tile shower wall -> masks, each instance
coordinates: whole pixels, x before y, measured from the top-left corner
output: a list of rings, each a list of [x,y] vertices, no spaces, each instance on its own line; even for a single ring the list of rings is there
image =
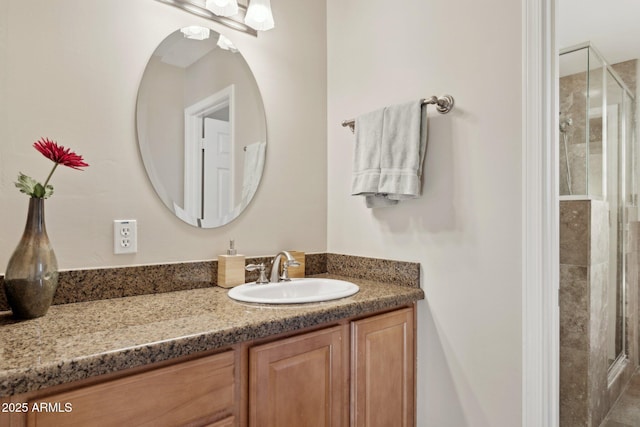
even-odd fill
[[[572,125],[566,128],[567,146],[561,145],[559,152],[559,162],[560,166],[559,175],[560,195],[587,194],[587,185],[592,179],[587,180],[587,153],[585,140],[586,136],[586,98],[585,89],[587,85],[587,73],[578,73],[560,78],[559,83],[561,121],[568,118],[572,119]],[[601,148],[590,142],[589,153],[589,160],[594,159],[589,165],[592,176],[601,171],[601,167],[594,156],[599,150],[601,160]],[[562,145],[565,134],[561,132],[560,136]],[[596,133],[591,128],[590,135]],[[569,178],[572,183],[569,187]],[[567,177],[570,170],[570,178]]]
[[[640,252],[639,234],[640,228],[637,222],[631,223],[628,253],[627,290],[627,349],[629,360],[623,371],[608,385],[608,365],[606,339],[609,333],[609,304],[616,303],[609,300],[608,292],[609,250],[608,202],[589,200],[560,201],[560,423],[563,427],[582,426],[596,426],[600,424],[630,378],[638,362],[638,283],[637,264]]]
[[[597,119],[589,122],[589,150],[586,149],[586,113],[587,99],[585,90],[587,83],[587,73],[578,73],[560,78],[559,82],[561,119],[571,118],[574,123],[566,129],[567,135],[567,141],[566,154],[561,133],[560,138],[561,147],[559,152],[560,176],[559,182],[561,195],[602,195],[602,121]],[[637,70],[638,60],[634,59],[616,64],[612,66],[632,92],[636,93]],[[594,82],[602,78],[601,70],[591,70],[591,78]],[[569,184],[567,165],[570,171],[571,190]],[[569,159],[567,163],[566,156],[567,154]]]
[[[597,291],[604,287],[600,282],[607,277],[608,257],[600,255],[595,236],[602,235],[597,242],[608,242],[608,227],[597,227],[594,220],[598,210],[607,210],[607,204],[603,202],[587,201],[561,201],[560,206],[560,404],[560,425],[565,426],[595,426],[594,413],[596,408],[592,408],[595,392],[592,386],[594,379],[602,376],[602,372],[595,372],[592,368],[594,347],[597,350],[598,337],[593,338],[591,331],[597,331],[602,324],[607,325],[606,319],[594,319],[593,311],[604,311],[606,293]],[[603,362],[605,382],[606,383],[606,362]]]
[[[637,76],[637,70],[638,62],[637,58],[629,61],[622,62],[612,65],[612,67],[618,74],[622,79],[628,87],[632,93],[636,94]]]

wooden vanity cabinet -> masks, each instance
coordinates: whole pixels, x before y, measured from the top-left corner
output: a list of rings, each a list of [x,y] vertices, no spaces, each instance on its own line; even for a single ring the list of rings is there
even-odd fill
[[[219,421],[214,423],[205,425],[204,427],[234,427],[238,425],[236,422],[236,418],[232,416]]]
[[[59,403],[62,410],[67,402],[73,406],[70,412],[36,412],[0,414],[0,427],[17,426],[135,426],[278,427],[300,426],[305,427],[384,427],[393,426],[412,427],[415,423],[415,336],[414,307],[409,307],[354,320],[345,320],[324,328],[286,336],[239,344],[233,350],[139,368],[28,393],[0,399],[0,403],[11,402],[32,405]]]

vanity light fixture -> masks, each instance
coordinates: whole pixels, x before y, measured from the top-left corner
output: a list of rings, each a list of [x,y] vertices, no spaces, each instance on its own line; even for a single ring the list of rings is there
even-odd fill
[[[228,50],[234,53],[238,53],[238,50],[232,42],[228,38],[221,34],[220,35],[217,44],[217,46],[224,50]]]
[[[167,4],[202,18],[208,19],[230,28],[253,36],[257,36],[257,31],[244,23],[243,19],[246,13],[247,7],[245,6],[246,0],[244,2],[238,3],[238,14],[231,16],[220,16],[205,7],[205,0],[156,0],[156,1]]]
[[[196,40],[204,40],[209,38],[210,34],[210,29],[203,27],[197,26],[193,26],[183,27],[180,31],[182,32],[185,38]]]
[[[219,16],[226,16],[224,17],[232,16],[238,14],[238,5],[237,0],[206,0],[205,8],[209,10],[215,14]]]
[[[244,20],[245,24],[256,30],[265,31],[274,28],[274,21],[269,0],[251,0],[248,7]]]

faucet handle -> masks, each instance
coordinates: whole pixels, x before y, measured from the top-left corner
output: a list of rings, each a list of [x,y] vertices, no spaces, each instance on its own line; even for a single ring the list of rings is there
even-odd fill
[[[249,264],[245,266],[245,270],[249,272],[251,272],[257,270],[261,270],[265,268],[264,262],[259,264]]]
[[[259,278],[257,279],[255,283],[258,284],[264,284],[269,283],[269,281],[266,276],[266,269],[264,263],[261,263],[257,264],[248,264],[245,268],[246,271],[251,272],[257,270],[258,270],[259,274]]]
[[[291,260],[286,260],[283,263],[282,269],[282,273],[280,277],[280,281],[290,281],[291,279],[289,278],[288,269],[291,266],[296,267],[300,266],[300,264],[297,260],[293,259]]]

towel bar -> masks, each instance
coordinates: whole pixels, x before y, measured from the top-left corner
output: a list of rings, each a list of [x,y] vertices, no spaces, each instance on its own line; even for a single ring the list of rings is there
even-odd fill
[[[451,111],[454,105],[454,98],[450,95],[444,95],[440,97],[434,96],[427,98],[421,100],[422,105],[431,104],[435,104],[438,112],[442,114],[445,114]],[[355,130],[355,118],[350,120],[344,120],[342,123],[343,128],[348,126],[353,133]]]

